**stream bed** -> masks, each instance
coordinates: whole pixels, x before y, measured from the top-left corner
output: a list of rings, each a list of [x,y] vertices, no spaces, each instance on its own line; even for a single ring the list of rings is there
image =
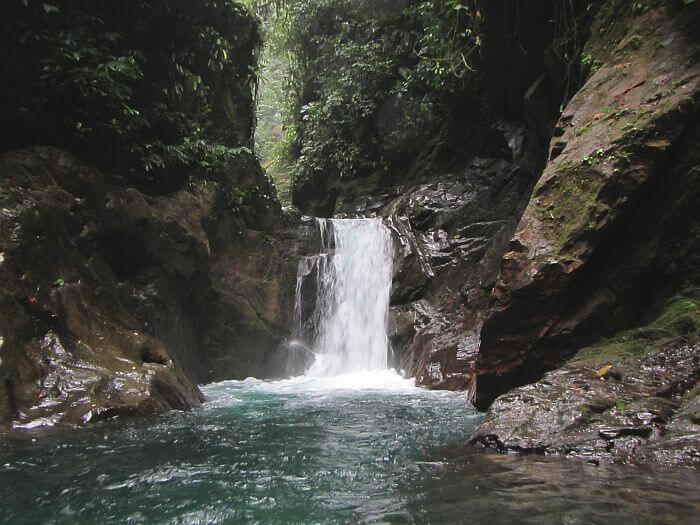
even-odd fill
[[[596,466],[573,460],[481,454],[463,445],[482,417],[465,402],[464,394],[422,390],[390,371],[348,374],[329,378],[302,377],[273,383],[253,379],[218,383],[202,388],[209,401],[200,409],[184,413],[171,413],[149,421],[112,421],[81,429],[44,428],[13,430],[0,437],[0,523],[477,523],[607,523],[623,518],[626,523],[692,523],[700,514],[697,489],[700,479],[697,470],[655,471],[634,467]]]

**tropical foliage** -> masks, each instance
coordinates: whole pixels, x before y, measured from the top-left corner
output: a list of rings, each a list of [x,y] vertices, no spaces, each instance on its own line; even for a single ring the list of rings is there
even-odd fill
[[[204,172],[224,159],[249,152],[254,121],[250,116],[256,79],[255,49],[261,44],[258,25],[245,6],[232,0],[154,0],[143,2],[62,0],[64,1],[8,0],[0,5],[0,43],[4,50],[0,119],[9,124],[3,132],[1,149],[44,143],[64,147],[105,166],[127,167],[134,176],[153,181],[170,181],[185,173]]]
[[[362,177],[371,173],[404,167],[434,132],[454,114],[453,108],[479,92],[478,78],[474,73],[480,54],[480,28],[481,14],[476,2],[451,0],[396,2],[388,0],[290,0],[285,3],[290,21],[287,25],[286,47],[291,65],[286,122],[289,154],[296,160],[293,171],[295,180],[313,180],[332,172],[344,180]]]

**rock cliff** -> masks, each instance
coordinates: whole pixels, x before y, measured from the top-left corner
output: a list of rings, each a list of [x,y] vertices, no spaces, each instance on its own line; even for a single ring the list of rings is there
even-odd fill
[[[601,19],[598,23],[626,24],[616,47],[564,110],[550,148],[550,160],[535,188],[505,257],[492,295],[494,302],[483,329],[475,401],[482,407],[518,380],[518,373],[532,377],[562,361],[576,346],[634,323],[654,298],[697,283],[697,215],[694,204],[698,190],[696,153],[698,72],[697,52],[686,13],[655,9],[631,20]]]
[[[2,85],[0,159],[0,422],[86,422],[127,414],[143,414],[195,406],[203,400],[196,383],[250,376],[269,377],[285,373],[285,354],[277,348],[291,328],[298,251],[302,249],[304,228],[299,214],[283,212],[271,183],[253,153],[257,52],[261,39],[259,23],[246,6],[235,1],[198,1],[133,3],[107,2],[100,6],[70,1],[56,5],[15,2],[2,5],[2,40],[13,56],[1,66],[13,82]]]
[[[350,139],[369,141],[364,166],[375,166],[375,171],[322,169],[302,152],[324,151],[328,137],[338,135],[349,141],[343,122],[325,124],[324,132],[312,133],[304,123],[298,137],[302,155],[299,160],[304,176],[295,178],[293,200],[304,213],[343,216],[381,215],[395,235],[395,254],[389,330],[392,349],[392,366],[417,379],[418,384],[431,388],[467,389],[472,384],[481,326],[501,260],[535,183],[545,165],[547,153],[542,134],[549,134],[559,102],[558,70],[536,60],[544,56],[554,34],[549,20],[555,15],[554,2],[545,2],[535,8],[520,2],[498,1],[483,6],[483,47],[477,73],[465,79],[446,81],[455,91],[423,86],[398,93],[377,88],[370,97],[363,91],[362,102],[375,109],[355,126],[358,130]],[[377,76],[392,78],[397,91],[411,66],[417,79],[422,70],[410,48],[389,52],[390,61],[380,67]],[[305,84],[309,104],[322,103],[329,87],[353,72],[354,62],[344,67],[343,62],[321,72],[324,82]],[[405,32],[417,22],[411,16],[376,18],[362,11],[357,17],[379,28],[378,39]],[[337,39],[342,45],[352,38],[351,52],[364,53],[363,33],[344,32],[341,27],[323,26],[324,38]],[[539,111],[537,124],[531,124],[522,106]],[[510,13],[523,12],[522,24],[512,28]],[[324,60],[308,60],[311,70]],[[531,93],[533,84],[540,87],[535,96]],[[515,79],[505,85],[502,78]]]
[[[488,107],[472,114],[473,121],[459,128],[467,138],[458,153],[444,135],[434,135],[396,164],[355,180],[329,175],[327,188],[303,179],[295,193],[299,205],[337,215],[382,215],[394,233],[396,255],[389,328],[395,366],[429,388],[465,389],[478,408],[491,411],[474,440],[506,450],[541,450],[629,460],[659,459],[679,463],[694,462],[697,450],[694,386],[698,376],[697,295],[700,288],[697,202],[700,195],[698,145],[698,6],[692,2],[600,2],[579,12],[555,2],[532,9],[517,2],[494,2],[484,7],[482,82],[488,92]],[[569,20],[574,46],[565,57],[558,46],[563,36],[547,24],[550,19]],[[507,14],[520,7],[524,22],[513,29],[519,42],[508,41]]]
[[[700,363],[697,301],[700,254],[697,201],[700,196],[698,144],[698,73],[697,6],[684,8],[668,2],[637,12],[607,3],[598,14],[586,52],[598,68],[563,111],[550,146],[550,157],[503,258],[482,332],[472,396],[477,407],[486,408],[496,399],[476,439],[505,449],[558,451],[641,459],[654,455],[675,462],[696,462],[698,455],[695,391]],[[498,398],[511,388],[535,382]]]
[[[224,185],[209,181],[166,195],[149,196],[119,178],[82,163],[64,151],[50,148],[34,148],[4,154],[0,160],[1,202],[0,272],[2,284],[0,416],[2,420],[86,422],[122,414],[141,414],[192,407],[203,400],[196,383],[225,378],[243,378],[249,375],[270,376],[281,372],[274,352],[291,325],[293,293],[296,270],[296,237],[284,228],[285,219],[277,204],[256,205],[245,211],[248,223],[231,211]],[[265,182],[265,177],[253,163],[238,162],[228,170],[233,183],[245,189]]]
[[[395,235],[395,275],[392,288],[390,319],[390,337],[395,358],[395,366],[416,379],[417,384],[431,388],[464,389],[470,385],[484,310],[500,259],[534,182],[541,169],[541,156],[535,140],[522,125],[500,121],[493,124],[493,136],[500,138],[503,148],[498,156],[475,157],[466,168],[410,187],[380,210]]]
[[[490,411],[472,442],[504,451],[543,451],[628,461],[658,460],[681,465],[698,462],[697,380],[700,375],[700,259],[698,113],[700,7],[692,2],[595,2],[580,12],[562,2],[545,2],[525,11],[525,2],[503,0],[484,5],[484,45],[478,93],[427,93],[423,104],[413,95],[400,103],[391,88],[405,76],[413,48],[408,44],[386,65],[382,90],[364,90],[363,134],[350,133],[351,142],[376,142],[376,151],[353,151],[364,167],[355,174],[351,157],[341,174],[309,130],[326,129],[321,115],[340,100],[306,92],[319,120],[299,136],[301,151],[314,152],[323,162],[295,183],[294,198],[302,212],[336,216],[379,215],[393,232],[395,255],[389,326],[393,365],[426,387],[465,390],[478,408]],[[146,182],[122,166],[89,164],[58,148],[34,147],[5,152],[0,159],[0,421],[88,422],[124,414],[143,414],[195,406],[203,399],[195,383],[228,378],[284,375],[288,351],[280,345],[291,329],[298,256],[311,253],[312,225],[295,210],[281,210],[271,184],[250,152],[254,50],[257,30],[239,5],[234,24],[247,19],[246,60],[235,64],[226,55],[199,109],[190,109],[202,128],[179,130],[179,147],[169,148],[150,125],[151,139],[169,155],[158,176]],[[348,54],[324,74],[329,87],[357,66],[354,37],[333,20]],[[388,43],[410,18],[391,16],[378,21],[356,20],[357,27],[372,27]],[[552,17],[567,21],[577,32],[562,48],[561,27],[551,28]],[[430,112],[433,104],[451,112],[446,130]],[[360,32],[363,52],[382,58],[366,33]],[[151,170],[150,148],[136,156]],[[187,78],[204,65],[193,59]],[[169,104],[179,104],[180,98],[165,90]],[[523,12],[512,27],[506,14]],[[27,131],[17,146],[27,146]]]

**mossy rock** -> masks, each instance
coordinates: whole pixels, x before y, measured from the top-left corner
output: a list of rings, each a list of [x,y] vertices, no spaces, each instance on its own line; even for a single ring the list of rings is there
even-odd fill
[[[660,314],[651,322],[644,326],[622,332],[595,345],[580,350],[571,362],[576,364],[597,363],[607,360],[614,362],[624,361],[642,356],[660,352],[670,344],[682,341],[700,341],[700,299],[685,297],[675,297],[668,301]]]

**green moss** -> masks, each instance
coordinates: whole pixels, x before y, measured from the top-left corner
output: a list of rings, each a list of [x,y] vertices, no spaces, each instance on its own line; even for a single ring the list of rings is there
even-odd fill
[[[627,359],[659,352],[670,343],[677,341],[683,341],[696,340],[700,338],[700,299],[683,297],[676,297],[668,301],[662,312],[651,322],[644,326],[622,332],[610,338],[605,339],[593,346],[581,350],[573,360],[579,364],[588,364],[605,359],[616,362],[623,361]]]
[[[579,137],[583,135],[589,131],[591,127],[592,126],[588,125],[577,129],[574,133],[575,138],[576,137]]]
[[[641,36],[637,34],[635,34],[631,36],[626,45],[626,47],[636,50],[640,48],[642,44],[643,41]]]
[[[672,85],[672,90],[678,89],[678,88],[687,84],[691,81],[698,76],[696,72],[691,74],[687,75],[675,81]]]
[[[376,170],[367,176],[347,181],[345,185],[347,193],[351,194],[353,193],[362,195],[367,194],[371,195],[379,193],[382,187],[387,186],[387,173],[382,170]]]
[[[644,14],[649,10],[659,5],[660,1],[658,0],[639,0],[632,3],[632,10],[633,14],[638,15]]]
[[[582,160],[582,164],[587,166],[591,166],[601,160],[605,157],[605,152],[603,149],[599,148],[589,155],[585,156]]]
[[[386,217],[393,215],[399,215],[403,213],[409,203],[410,199],[410,192],[405,192],[395,199],[390,202],[382,211],[382,215]]]
[[[677,298],[669,303],[667,307],[664,311],[653,324],[657,327],[661,328],[665,328],[677,335],[681,336],[698,335],[698,329],[700,325],[700,299],[691,298]]]
[[[597,197],[604,182],[604,177],[584,160],[583,164],[576,166],[568,164],[562,165],[554,178],[550,180],[547,186],[539,189],[538,207],[542,218],[549,223],[552,229],[553,249],[561,258],[571,258],[575,255],[572,244],[579,235],[577,234],[595,227],[595,216]]]
[[[582,71],[588,74],[594,73],[600,68],[603,63],[602,60],[597,59],[587,53],[583,53],[581,56],[581,67]]]
[[[606,108],[603,110],[606,115],[606,120],[613,120],[618,121],[621,117],[635,112],[635,111],[628,108],[618,109],[610,108]]]
[[[697,398],[700,393],[700,384],[696,384],[689,392],[687,396],[688,400],[691,401]]]
[[[591,37],[585,46],[582,56],[582,68],[588,67],[592,73],[597,69],[596,65],[606,62],[612,57],[614,53],[618,53],[618,58],[641,48],[643,44],[656,28],[650,11],[662,4],[661,0],[642,0],[631,2],[616,0],[608,0],[603,3],[598,12],[591,28]],[[625,41],[629,30],[633,25],[639,33],[634,33]],[[635,21],[635,18],[646,16],[648,20]],[[625,42],[622,47],[618,48],[620,42]]]

